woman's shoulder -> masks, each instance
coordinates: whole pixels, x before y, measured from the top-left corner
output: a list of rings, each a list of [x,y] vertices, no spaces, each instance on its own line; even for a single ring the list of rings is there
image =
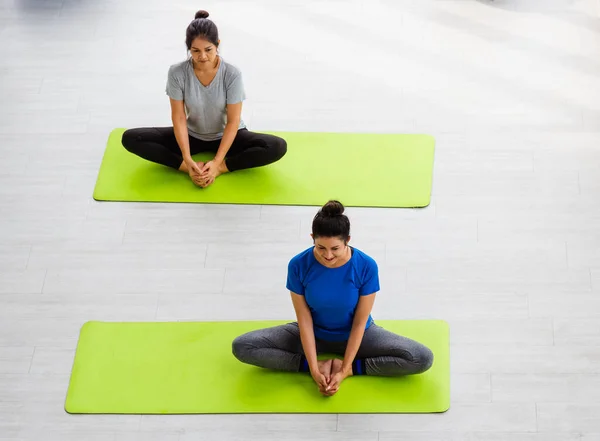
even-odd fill
[[[310,247],[292,257],[289,262],[289,266],[300,267],[307,267],[314,258],[313,249],[314,248]]]
[[[225,60],[225,59],[221,58],[221,61],[223,69],[224,74],[226,78],[235,78],[241,75],[241,69],[235,65]]]
[[[354,254],[353,256],[356,266],[366,267],[377,268],[377,263],[375,259],[366,253],[359,249],[353,247]]]
[[[172,76],[176,76],[181,77],[185,76],[187,70],[189,66],[189,61],[187,60],[183,60],[185,61],[178,62],[170,65],[168,71],[169,75]]]
[[[169,67],[169,78],[174,79],[181,82],[185,79],[186,75],[186,70],[190,63],[186,60],[178,63],[172,64]]]

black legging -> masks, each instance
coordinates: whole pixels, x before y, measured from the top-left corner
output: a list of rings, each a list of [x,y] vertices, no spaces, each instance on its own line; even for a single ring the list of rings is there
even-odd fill
[[[237,134],[224,160],[228,170],[232,171],[262,166],[275,162],[282,158],[287,151],[287,144],[284,139],[271,135],[252,132],[246,129],[239,129]],[[175,136],[173,127],[160,127],[156,128],[136,128],[125,131],[122,137],[122,144],[130,152],[150,161],[176,169],[182,165],[183,157]],[[192,156],[201,152],[217,152],[221,140],[205,141],[189,136],[190,152]]]

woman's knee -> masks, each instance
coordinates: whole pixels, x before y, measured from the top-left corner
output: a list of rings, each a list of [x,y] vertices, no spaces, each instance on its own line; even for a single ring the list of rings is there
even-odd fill
[[[121,142],[124,148],[130,152],[135,153],[138,149],[139,144],[142,140],[141,131],[138,129],[128,129],[123,133],[122,137]]]
[[[415,373],[418,374],[425,372],[430,369],[433,364],[434,358],[434,354],[430,349],[425,346],[424,345],[416,355],[415,354],[414,361],[416,365]]]
[[[287,152],[287,143],[283,138],[277,137],[273,137],[273,141],[271,147],[273,154],[274,161],[276,161],[282,158]]]
[[[253,342],[250,334],[245,334],[235,338],[232,343],[232,353],[238,361],[246,362],[249,358],[248,356],[251,351],[257,347]]]

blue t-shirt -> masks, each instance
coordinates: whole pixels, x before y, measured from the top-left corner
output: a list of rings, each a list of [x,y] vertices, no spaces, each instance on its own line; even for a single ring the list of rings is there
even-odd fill
[[[310,309],[313,321],[315,338],[330,341],[344,341],[348,340],[352,326],[355,310],[358,304],[359,296],[367,295],[378,292],[380,288],[377,265],[373,258],[355,248],[351,248],[352,252],[350,260],[342,266],[337,268],[328,268],[318,262],[313,253],[313,246],[292,258],[288,266],[287,289],[299,295],[303,295]],[[365,328],[369,327],[373,321],[370,315]]]

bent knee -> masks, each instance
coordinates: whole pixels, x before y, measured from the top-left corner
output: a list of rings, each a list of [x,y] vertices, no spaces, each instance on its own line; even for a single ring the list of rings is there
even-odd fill
[[[244,362],[248,359],[248,355],[255,346],[251,342],[246,335],[242,335],[235,338],[232,343],[232,354],[240,361]]]
[[[136,129],[128,129],[122,134],[121,142],[124,148],[130,152],[134,152],[142,139],[138,130]]]
[[[287,152],[287,142],[282,138],[276,138],[276,142],[275,142],[273,147],[275,159],[277,160],[281,159]]]
[[[423,348],[415,359],[416,365],[416,374],[425,372],[430,369],[433,364],[434,360],[434,355],[432,351],[427,347],[423,347]]]

